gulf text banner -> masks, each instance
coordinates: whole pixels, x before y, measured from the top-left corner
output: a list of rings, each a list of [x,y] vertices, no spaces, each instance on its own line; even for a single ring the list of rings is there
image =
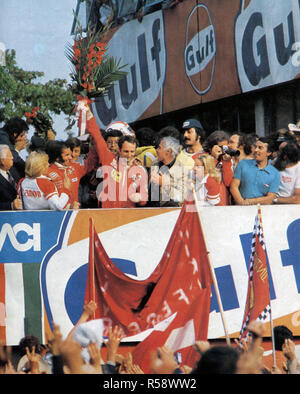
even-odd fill
[[[115,28],[110,32],[108,47],[109,55],[121,61],[128,73],[126,77],[111,87],[107,96],[96,100],[94,107],[99,126],[103,128],[113,121],[122,120],[129,123],[185,108],[272,86],[299,78],[300,72],[300,9],[298,0],[277,1],[274,7],[274,0],[204,0],[200,2],[195,0],[185,0],[172,9],[161,10],[144,15],[142,23],[134,19]]]

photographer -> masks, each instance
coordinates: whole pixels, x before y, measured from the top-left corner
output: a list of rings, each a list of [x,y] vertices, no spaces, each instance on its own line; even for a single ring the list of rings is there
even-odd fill
[[[220,203],[217,205],[231,205],[231,201],[230,194],[228,188],[229,187],[233,177],[233,163],[232,156],[227,152],[232,153],[228,148],[229,138],[228,134],[223,131],[216,130],[206,139],[204,146],[205,151],[214,157],[216,166],[218,170],[221,177],[220,192]],[[226,147],[224,150],[224,145]]]

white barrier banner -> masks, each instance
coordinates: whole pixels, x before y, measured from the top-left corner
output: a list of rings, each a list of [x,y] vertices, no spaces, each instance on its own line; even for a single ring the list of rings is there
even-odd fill
[[[179,209],[141,209],[87,210],[60,212],[0,212],[0,338],[10,345],[16,345],[23,336],[29,333],[38,336],[41,340],[45,340],[45,333],[54,322],[60,326],[65,336],[78,320],[82,311],[88,264],[89,218],[92,218],[101,241],[109,257],[124,273],[137,280],[142,280],[148,277],[159,263],[170,237],[179,214]],[[238,335],[243,319],[248,282],[248,268],[253,227],[257,208],[249,207],[204,207],[200,212],[208,252],[215,271],[229,333],[233,336]],[[288,206],[262,206],[262,219],[268,258],[272,311],[275,324],[283,324],[289,327],[295,335],[300,335],[300,213],[298,205]],[[212,289],[211,307],[209,329],[209,339],[223,337],[224,332],[215,290]]]

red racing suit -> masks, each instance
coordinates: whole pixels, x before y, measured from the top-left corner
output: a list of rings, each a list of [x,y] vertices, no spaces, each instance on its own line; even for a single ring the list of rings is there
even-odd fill
[[[93,129],[90,133],[92,135],[94,143],[94,147],[90,147],[88,155],[83,164],[75,162],[70,164],[69,166],[65,166],[57,162],[50,164],[47,175],[55,184],[59,193],[61,193],[65,188],[64,183],[65,177],[69,178],[71,184],[70,197],[70,204],[78,200],[78,195],[80,179],[86,174],[93,170],[97,168],[99,164],[100,148],[101,148],[100,137],[101,135],[99,129],[98,130]]]
[[[101,134],[95,119],[93,116],[91,119],[87,121],[87,130],[94,136],[95,134],[99,135],[99,158],[102,166],[103,180],[102,190],[99,199],[101,200],[102,208],[131,208],[136,207],[137,204],[142,206],[146,204],[148,199],[148,177],[146,169],[134,162],[128,167],[126,159],[119,158],[109,150],[105,141]],[[140,193],[141,200],[137,203],[131,201],[131,199],[135,193]]]

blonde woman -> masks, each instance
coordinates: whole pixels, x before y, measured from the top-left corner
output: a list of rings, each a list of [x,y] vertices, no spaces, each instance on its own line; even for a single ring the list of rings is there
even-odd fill
[[[220,189],[221,179],[220,174],[218,170],[215,165],[215,159],[211,156],[207,154],[200,154],[194,159],[195,163],[193,170],[193,176],[195,185],[195,189],[198,200],[199,205],[206,206],[210,206],[219,205],[221,200],[220,195]]]
[[[53,181],[46,176],[49,167],[48,156],[45,152],[32,151],[26,161],[25,168],[25,178],[19,181],[18,191],[23,203],[23,209],[28,210],[61,210],[71,208],[76,209],[76,206],[71,207],[69,201],[69,195],[68,186],[66,183],[60,195],[59,195],[56,187]]]

